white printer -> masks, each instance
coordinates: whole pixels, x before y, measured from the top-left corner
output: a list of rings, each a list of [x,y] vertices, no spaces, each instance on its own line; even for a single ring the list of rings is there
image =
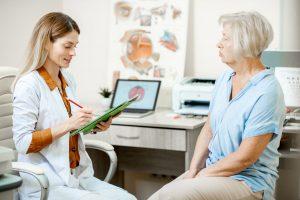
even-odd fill
[[[172,95],[172,108],[175,113],[182,114],[203,115],[207,115],[209,106],[215,82],[215,80],[209,79],[201,79],[197,78],[185,77],[181,82],[176,84],[173,88]]]

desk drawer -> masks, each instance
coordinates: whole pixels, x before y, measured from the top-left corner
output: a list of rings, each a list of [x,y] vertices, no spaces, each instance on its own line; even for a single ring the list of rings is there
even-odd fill
[[[91,134],[87,134],[84,138],[91,139],[98,139],[109,143],[113,145],[125,146],[147,148],[151,148],[169,150],[186,151],[186,130],[167,129],[153,128],[141,127],[127,126],[113,125],[105,132],[96,134],[96,135]]]

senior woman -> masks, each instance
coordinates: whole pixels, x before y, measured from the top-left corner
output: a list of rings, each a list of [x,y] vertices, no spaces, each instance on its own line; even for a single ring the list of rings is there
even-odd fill
[[[277,168],[279,161],[278,148],[282,132],[282,127],[285,116],[285,108],[282,90],[273,73],[262,64],[260,57],[263,51],[267,48],[273,37],[272,28],[266,18],[257,12],[242,12],[220,16],[219,21],[223,28],[221,41],[217,45],[222,62],[226,64],[231,68],[221,75],[217,80],[210,106],[209,116],[198,138],[189,170],[179,177],[159,190],[148,199],[152,200],[161,199],[183,200],[222,199],[272,199],[277,177]]]

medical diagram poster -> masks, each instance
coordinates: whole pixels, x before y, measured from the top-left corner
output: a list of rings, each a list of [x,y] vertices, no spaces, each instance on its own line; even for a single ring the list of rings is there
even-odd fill
[[[162,81],[162,87],[170,87],[184,76],[187,36],[188,14],[189,0],[112,0],[110,8],[109,49],[108,47],[108,65],[110,82],[113,87],[115,82],[118,78],[133,79],[153,79]]]

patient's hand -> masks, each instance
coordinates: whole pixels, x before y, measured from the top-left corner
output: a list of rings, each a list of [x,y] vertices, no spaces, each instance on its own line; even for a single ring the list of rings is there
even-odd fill
[[[206,177],[207,175],[207,168],[203,168],[205,169],[200,170],[195,177],[196,178]]]
[[[194,169],[190,169],[186,174],[184,177],[184,179],[188,179],[195,178],[196,174],[197,176],[198,170]]]

